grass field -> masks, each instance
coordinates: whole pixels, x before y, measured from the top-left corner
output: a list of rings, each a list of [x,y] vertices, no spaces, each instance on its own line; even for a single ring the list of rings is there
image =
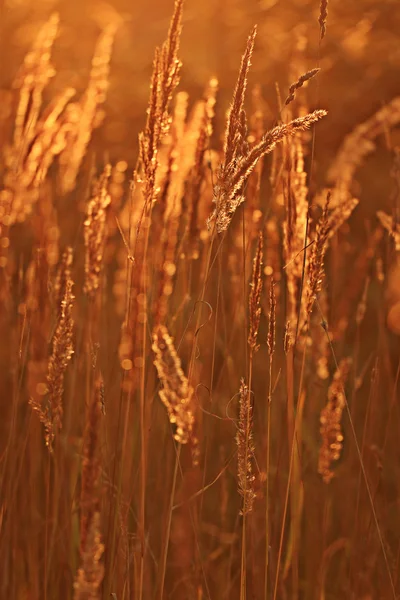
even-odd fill
[[[0,599],[15,600],[393,600],[400,596],[400,339],[400,22],[396,2],[363,0],[348,6],[326,0],[228,0],[197,5],[191,0],[139,2],[134,8],[124,2],[30,2],[4,0],[0,10]]]

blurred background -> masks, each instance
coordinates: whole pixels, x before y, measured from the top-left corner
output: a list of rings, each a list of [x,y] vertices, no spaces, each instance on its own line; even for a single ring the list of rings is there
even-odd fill
[[[310,95],[318,93],[320,105],[330,111],[329,118],[318,127],[318,143],[323,144],[322,161],[328,164],[346,133],[400,92],[400,15],[398,0],[360,0],[356,2],[329,2],[328,32],[319,51],[319,0],[186,0],[181,55],[183,66],[180,88],[189,92],[192,101],[198,99],[211,76],[215,75],[220,83],[218,110],[225,111],[228,105],[246,38],[252,26],[257,23],[259,28],[250,79],[251,84],[259,83],[270,110],[271,122],[276,114],[276,82],[284,96],[291,79],[290,65],[295,54],[300,49],[306,70],[316,66],[320,57],[319,89],[313,88]],[[49,97],[67,85],[75,87],[79,93],[85,89],[95,42],[102,27],[115,18],[121,23],[116,37],[111,66],[111,82],[106,105],[107,121],[97,133],[95,142],[98,151],[108,152],[112,161],[124,159],[133,164],[137,154],[137,133],[143,126],[149,90],[149,83],[155,46],[164,40],[173,6],[173,0],[114,0],[108,3],[101,0],[0,0],[0,82],[2,111],[6,110],[11,83],[40,26],[54,10],[59,12],[61,24],[60,34],[53,48],[53,60],[57,73],[46,90]]]
[[[310,186],[311,194],[327,185],[327,173],[346,135],[400,93],[400,0],[329,1],[326,37],[320,45],[319,0],[185,0],[182,41],[179,54],[183,64],[180,89],[188,92],[191,104],[200,99],[211,77],[219,79],[213,146],[219,149],[227,111],[248,34],[255,23],[259,26],[249,79],[247,102],[250,108],[252,88],[259,85],[267,128],[278,119],[279,95],[284,101],[290,84],[305,72],[318,66],[322,69],[306,90],[310,110],[323,107],[330,112],[316,127],[315,160]],[[125,192],[138,155],[138,134],[144,127],[154,49],[165,40],[174,3],[169,0],[0,0],[0,147],[11,140],[18,93],[11,85],[39,30],[53,12],[60,14],[60,30],[51,52],[56,74],[44,90],[44,107],[58,92],[72,85],[79,99],[87,86],[95,44],[104,26],[115,21],[119,24],[112,53],[109,88],[104,108],[106,118],[94,134],[84,166],[92,165],[94,153],[98,163],[124,164]],[[327,277],[332,317],[353,314],[380,238],[371,244],[372,233],[377,225],[376,210],[392,213],[393,178],[391,174],[395,146],[400,147],[400,127],[394,127],[390,134],[377,137],[375,150],[366,159],[352,181],[352,192],[361,205],[333,242]],[[327,496],[314,466],[318,436],[317,407],[325,397],[320,384],[311,389],[314,399],[310,406],[310,430],[305,430],[310,458],[307,472],[305,546],[307,585],[311,586],[323,552],[329,542],[318,540]],[[374,409],[384,404],[384,412],[370,414],[376,429],[370,439],[379,441],[380,429],[374,422],[391,425],[388,470],[379,501],[388,538],[394,537],[392,546],[397,548],[400,528],[398,505],[398,422],[385,414],[392,388],[390,363],[384,366]],[[390,337],[387,346],[382,345],[384,326],[382,281],[372,283],[369,301],[377,314],[367,314],[360,352],[368,373],[375,353],[387,356],[393,348],[393,365],[398,362],[398,338]],[[352,488],[353,501],[357,493],[358,462],[343,461],[344,474],[334,489],[337,509],[332,520],[333,543],[352,525],[351,504],[343,490]],[[117,351],[121,322],[110,309],[104,322],[104,356],[114,351],[113,361],[104,359],[106,391],[118,404],[120,382],[115,374],[120,367]],[[75,208],[67,195],[57,206],[57,215],[62,231],[60,246],[77,241],[78,277],[83,276],[83,241]],[[19,527],[19,520],[27,501],[23,476],[18,506],[9,521],[23,555],[32,538],[29,527]],[[6,375],[0,396],[9,409],[10,346],[4,339],[0,347],[1,372]],[[31,258],[32,235],[29,221],[25,228],[15,228],[11,241],[18,249],[26,244],[23,256],[27,266]],[[158,491],[150,497],[156,501],[148,509],[160,526],[158,497],[165,493],[164,456],[159,456]],[[113,223],[115,236],[109,245],[106,263],[110,263],[110,282],[117,265],[113,263],[118,246],[124,268],[127,254]],[[259,357],[256,392],[265,385],[266,345]],[[226,283],[239,290],[232,273],[242,275],[241,261],[226,271]],[[90,169],[83,169],[75,194],[83,208],[82,182],[85,187]],[[354,332],[351,328],[341,355],[351,355],[354,345]],[[221,498],[211,492],[209,508],[211,523]],[[41,537],[32,542],[31,562],[36,570],[35,548],[43,548]],[[85,312],[81,309],[76,319],[79,331],[86,332]],[[78,417],[72,428],[80,428],[81,406],[69,403]],[[280,232],[273,238],[268,229],[267,244],[279,246]],[[266,212],[271,198],[261,190],[262,209]],[[355,548],[356,558],[366,545],[361,535]],[[131,473],[127,467],[125,484],[131,495]],[[365,501],[366,511],[367,531],[371,531],[369,504]],[[39,489],[32,505],[43,509]],[[64,483],[60,478],[60,503],[64,502]],[[222,378],[221,397],[224,403],[228,398]],[[239,244],[232,251],[233,258],[242,256]],[[86,356],[77,349],[75,365]],[[65,567],[72,582],[74,565]],[[152,533],[157,545],[160,538],[157,527]],[[310,172],[310,155],[306,157],[306,172]],[[332,585],[341,578],[333,570]],[[165,419],[164,408],[159,404],[160,419]],[[176,564],[178,572],[182,561],[177,552]],[[69,482],[74,481],[73,469],[69,467]],[[41,535],[42,522],[33,524]],[[230,429],[228,444],[235,443]],[[109,425],[116,416],[111,408]],[[365,399],[366,393],[362,387],[359,398]],[[236,520],[236,506],[229,507]],[[31,507],[24,512],[28,523]],[[173,536],[179,537],[179,521]],[[356,278],[355,295],[350,287]],[[0,161],[0,179],[5,163]],[[284,502],[275,505],[278,514]],[[130,417],[136,428],[136,414]],[[227,310],[228,319],[236,312]],[[34,468],[32,481],[38,481]],[[81,290],[79,277],[75,289]],[[236,299],[228,298],[234,308]],[[210,570],[218,575],[211,562]],[[380,483],[380,470],[375,480]]]

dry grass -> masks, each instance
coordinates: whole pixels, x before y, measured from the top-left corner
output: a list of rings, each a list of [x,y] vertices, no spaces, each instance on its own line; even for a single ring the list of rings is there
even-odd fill
[[[257,26],[250,29],[229,107],[213,73],[199,83],[204,91],[193,98],[177,86],[186,77],[182,46],[186,24],[183,0],[176,0],[166,40],[155,51],[147,109],[136,144],[136,163],[129,148],[116,159],[98,151],[98,134],[108,123],[114,63],[112,54],[125,23],[111,7],[101,6],[104,23],[83,85],[50,86],[59,74],[53,57],[63,23],[55,13],[42,25],[18,72],[13,73],[0,110],[0,398],[2,413],[0,448],[0,598],[43,600],[254,599],[275,600],[394,599],[400,594],[399,431],[400,238],[399,97],[394,95],[350,123],[345,113],[333,116],[323,106],[321,91],[330,75],[329,39],[341,26],[338,10],[323,0],[313,8],[313,35],[318,34],[318,47],[306,49],[307,32],[294,31],[289,39],[291,59],[280,67],[282,82],[253,85],[252,64],[258,52]],[[372,209],[368,187],[376,184],[370,168],[376,158],[379,165],[379,204]],[[339,132],[335,158],[325,146],[332,131]],[[262,97],[267,85],[277,96],[271,104]]]

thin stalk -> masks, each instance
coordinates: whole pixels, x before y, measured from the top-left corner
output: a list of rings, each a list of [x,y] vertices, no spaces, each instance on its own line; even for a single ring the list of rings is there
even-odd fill
[[[160,582],[158,599],[161,600],[163,599],[167,560],[169,544],[173,508],[176,486],[178,469],[181,451],[181,444],[178,444],[175,455],[175,461],[172,485],[169,502],[167,519],[167,523],[165,539],[163,550],[160,563]]]
[[[242,538],[241,561],[241,577],[240,600],[246,600],[246,576],[247,572],[246,547],[246,533],[247,509],[246,511],[247,503],[247,477],[245,477],[245,486],[243,500]],[[249,419],[250,411],[246,410],[246,424],[245,429],[246,433],[245,440],[245,459],[244,463],[247,469],[248,457],[249,435],[251,424]],[[253,353],[251,349],[249,360],[249,376],[248,393],[247,406],[250,407],[251,397],[252,373],[253,369]]]
[[[286,489],[284,508],[281,530],[277,564],[274,589],[273,600],[276,600],[279,580],[281,556],[282,558],[283,541],[289,498],[291,486],[291,482],[294,460],[294,452],[296,437],[297,424],[300,411],[297,410],[295,418],[293,434],[291,442],[290,461],[288,479]],[[304,345],[301,370],[299,389],[299,398],[298,405],[300,402],[301,391],[303,386],[304,371],[306,354],[306,345]]]
[[[265,567],[265,572],[264,595],[265,600],[268,600],[268,580],[269,558],[269,549],[270,543],[269,530],[270,526],[269,519],[269,512],[270,474],[270,434],[271,412],[272,390],[272,368],[273,356],[270,352],[269,359],[269,384],[268,393],[267,416],[267,445],[266,468],[266,511],[265,515],[266,525],[266,544]]]

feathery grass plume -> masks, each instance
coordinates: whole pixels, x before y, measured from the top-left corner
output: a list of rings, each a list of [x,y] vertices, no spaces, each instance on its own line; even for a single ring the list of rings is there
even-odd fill
[[[352,363],[351,358],[346,358],[340,362],[328,391],[328,400],[327,404],[321,412],[320,421],[321,426],[320,431],[322,439],[322,444],[319,452],[318,473],[322,476],[324,483],[329,483],[333,477],[332,464],[340,458],[343,442],[343,435],[341,425],[342,414],[346,404],[344,388]]]
[[[108,189],[108,185],[111,172],[111,165],[106,165],[102,174],[95,183],[92,196],[87,206],[86,217],[84,223],[85,261],[85,276],[84,291],[89,297],[93,297],[98,289],[100,284],[100,278],[103,259],[105,242],[107,209],[111,202],[111,198]]]
[[[395,243],[395,248],[397,252],[400,252],[400,223],[396,223],[393,217],[382,211],[377,211],[377,216],[381,224],[388,232],[393,239]]]
[[[375,150],[375,145],[374,140],[386,130],[391,128],[400,122],[400,97],[396,97],[384,106],[365,122],[359,125],[348,135],[345,138],[328,173],[329,180],[335,183],[332,193],[332,208],[340,205],[352,196],[350,189],[357,168],[361,165],[365,158]]]
[[[80,550],[81,558],[84,558],[88,543],[88,539],[93,521],[100,512],[100,488],[101,466],[99,453],[100,445],[100,427],[102,415],[102,405],[103,383],[100,376],[96,381],[95,388],[86,410],[86,421],[83,446],[83,456],[81,480],[81,486],[80,509],[81,516],[80,521]]]
[[[65,292],[61,303],[61,307],[52,341],[52,353],[49,359],[47,374],[47,393],[42,403],[31,398],[29,402],[33,409],[38,413],[40,421],[44,424],[45,430],[45,443],[51,453],[56,431],[61,429],[63,411],[62,400],[65,372],[73,353],[73,346],[72,342],[73,328],[72,310],[74,297],[72,293],[72,289],[73,283],[71,279],[67,279],[65,286]]]
[[[74,585],[74,600],[100,600],[101,596],[101,586],[104,576],[104,566],[101,561],[102,556],[104,552],[104,545],[102,542],[100,531],[100,514],[96,511],[90,524],[85,547],[81,556],[81,565],[77,573]]]
[[[14,82],[14,87],[19,90],[19,99],[16,114],[12,146],[5,151],[5,162],[7,168],[4,179],[4,189],[0,196],[0,215],[4,224],[7,219],[7,226],[17,221],[23,221],[32,210],[32,206],[39,199],[39,187],[43,183],[55,156],[60,153],[65,144],[65,108],[76,91],[72,88],[67,88],[55,96],[41,116],[43,92],[50,79],[54,76],[55,71],[50,62],[51,49],[58,30],[58,15],[54,14],[40,31],[32,49],[28,54]]]
[[[307,281],[306,302],[306,313],[307,317],[311,315],[315,300],[321,288],[324,271],[324,259],[326,250],[330,224],[328,215],[330,199],[330,195],[328,192],[324,209],[316,228],[315,239],[312,249],[309,261]]]
[[[13,145],[21,151],[23,146],[29,144],[32,140],[41,108],[43,92],[49,81],[56,73],[50,61],[51,50],[58,32],[59,22],[59,15],[55,12],[42,27],[38,34],[31,50],[26,56],[14,82],[13,87],[19,91],[19,99],[15,121]]]
[[[62,407],[62,398],[65,372],[73,353],[73,345],[72,341],[73,333],[73,324],[72,313],[74,297],[72,293],[73,282],[71,278],[66,280],[64,297],[61,303],[61,308],[59,318],[55,330],[52,342],[52,353],[49,360],[47,379],[47,384],[49,396],[52,408],[52,418],[54,425],[61,429]]]
[[[295,119],[286,124],[278,125],[265,134],[260,142],[254,146],[242,157],[235,159],[234,164],[229,165],[229,169],[223,166],[218,172],[214,200],[216,207],[209,219],[209,227],[215,218],[218,233],[227,229],[236,210],[244,200],[243,187],[260,158],[272,151],[278,143],[282,141],[287,135],[291,136],[300,131],[304,131],[327,114],[326,110],[316,110],[312,113]]]
[[[225,171],[230,169],[233,165],[234,161],[240,158],[238,151],[243,140],[243,129],[242,124],[245,94],[246,93],[248,72],[251,64],[251,60],[254,47],[255,37],[258,29],[255,25],[248,38],[245,51],[243,55],[237,81],[228,115],[225,135],[224,150],[224,162],[221,168]]]
[[[239,400],[239,418],[236,439],[238,450],[238,489],[240,494],[243,498],[243,502],[240,514],[244,515],[252,512],[254,500],[256,496],[254,487],[255,477],[253,471],[252,463],[254,451],[252,424],[252,416],[251,395],[243,377],[241,380]]]
[[[287,263],[286,272],[289,273],[293,272],[293,276],[298,279],[301,278],[302,270],[302,257],[298,255],[302,250],[304,245],[308,206],[307,197],[308,193],[307,180],[307,174],[305,170],[304,159],[304,150],[301,134],[296,134],[288,145],[286,161],[288,163],[287,172],[288,182],[285,201],[286,205],[286,219],[284,225],[284,231],[285,259]]]
[[[323,41],[321,40],[325,37],[326,31],[326,24],[328,13],[328,0],[321,0],[320,5],[320,10],[319,15],[318,22],[320,26],[320,40]]]
[[[253,266],[252,279],[250,284],[251,290],[249,297],[249,303],[250,325],[248,339],[248,343],[252,354],[256,352],[259,348],[257,341],[257,336],[259,327],[261,312],[261,308],[260,304],[262,289],[262,276],[263,254],[263,235],[261,230],[259,236],[256,253],[253,262]]]
[[[158,325],[153,332],[153,339],[152,348],[155,355],[154,362],[162,387],[159,392],[160,398],[167,410],[169,419],[174,428],[174,439],[181,444],[187,444],[190,440],[194,441],[193,436],[194,421],[193,402],[193,389],[189,384],[188,380],[182,369],[180,360],[175,349],[174,342],[167,329],[164,325]]]
[[[224,161],[220,166],[218,172],[218,178],[222,181],[230,177],[232,171],[242,156],[247,135],[246,120],[246,116],[244,110],[244,102],[247,85],[247,79],[251,61],[257,29],[255,25],[247,40],[246,48],[241,60],[241,64],[238,77],[234,91],[231,105],[228,113],[224,143]],[[210,218],[213,219],[215,215]]]
[[[78,102],[71,104],[68,108],[69,121],[72,123],[67,134],[66,145],[60,156],[60,182],[63,193],[68,193],[73,190],[78,173],[94,130],[101,124],[102,115],[99,108],[104,104],[109,83],[109,74],[112,49],[117,28],[116,23],[111,23],[102,32],[97,42],[94,53],[88,86],[82,97]]]
[[[158,149],[161,139],[167,132],[170,125],[169,106],[173,93],[179,82],[181,63],[178,56],[182,26],[182,18],[183,0],[176,0],[173,14],[167,38],[161,48],[157,48],[155,54],[151,84],[151,89],[145,129],[139,136],[139,149],[140,153],[139,172],[144,180],[144,195],[147,204],[154,199],[157,168],[158,164],[157,157]]]
[[[30,129],[29,144],[25,144],[21,149],[14,147],[7,157],[8,170],[5,180],[11,199],[11,204],[9,214],[11,223],[24,221],[28,214],[32,212],[33,205],[39,200],[39,190],[45,179],[49,169],[55,158],[65,146],[67,128],[69,124],[66,118],[66,108],[70,100],[75,94],[75,88],[66,88],[65,90],[57,94],[34,125],[27,125]]]
[[[308,71],[299,77],[298,80],[289,87],[289,93],[285,101],[284,105],[286,106],[290,104],[295,98],[295,92],[303,86],[307,82],[320,72],[321,68],[315,68],[309,71]]]
[[[297,319],[297,308],[299,292],[303,273],[304,251],[306,236],[308,205],[308,199],[307,174],[305,170],[303,141],[300,133],[284,144],[285,158],[285,163],[287,182],[284,180],[283,192],[285,201],[286,217],[283,225],[284,243],[285,268],[288,297],[288,318],[294,324]],[[305,268],[307,270],[309,257],[307,253]]]

